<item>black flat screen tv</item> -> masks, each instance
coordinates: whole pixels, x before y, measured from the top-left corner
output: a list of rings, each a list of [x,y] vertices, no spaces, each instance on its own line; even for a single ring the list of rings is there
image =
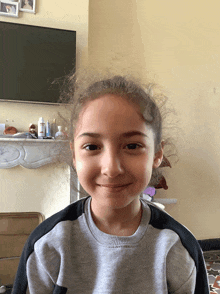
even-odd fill
[[[23,101],[38,102],[55,103],[59,102],[60,84],[52,82],[67,75],[74,71],[76,58],[76,31],[58,29],[20,24],[5,22],[0,22],[0,101]]]

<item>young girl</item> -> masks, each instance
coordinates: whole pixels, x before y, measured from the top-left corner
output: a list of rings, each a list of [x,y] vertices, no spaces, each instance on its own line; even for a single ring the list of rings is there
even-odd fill
[[[84,189],[90,196],[73,203],[63,210],[43,222],[32,234],[25,245],[20,262],[13,290],[13,294],[24,293],[38,294],[57,293],[89,294],[132,293],[147,293],[158,294],[169,293],[188,294],[192,293],[201,294],[209,293],[207,282],[207,277],[201,250],[197,242],[190,232],[166,213],[147,202],[140,197],[141,193],[148,185],[155,171],[160,165],[163,159],[162,122],[160,111],[150,94],[137,84],[121,76],[115,76],[105,80],[99,80],[82,90],[74,83],[75,91],[71,102],[72,112],[71,124],[73,125],[71,145],[73,157],[73,162],[79,181]]]

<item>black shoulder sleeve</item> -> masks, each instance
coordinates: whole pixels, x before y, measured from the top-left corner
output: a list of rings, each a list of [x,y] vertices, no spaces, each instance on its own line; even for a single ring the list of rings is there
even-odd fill
[[[18,268],[16,276],[13,287],[12,294],[25,294],[27,290],[28,280],[27,282],[26,265],[27,261],[29,257],[34,250],[34,245],[36,241],[46,234],[56,226],[59,222],[67,220],[73,221],[75,220],[84,213],[84,209],[86,198],[85,198],[71,204],[64,209],[48,218],[44,221],[32,232],[27,241],[23,249]]]
[[[194,294],[209,294],[209,289],[207,276],[207,272],[205,266],[203,255],[201,248],[198,242],[189,230],[171,217],[171,216],[157,208],[149,204],[151,211],[151,215],[150,224],[154,227],[160,229],[170,229],[178,234],[183,245],[187,250],[192,258],[195,262],[197,272],[196,281],[196,288]]]

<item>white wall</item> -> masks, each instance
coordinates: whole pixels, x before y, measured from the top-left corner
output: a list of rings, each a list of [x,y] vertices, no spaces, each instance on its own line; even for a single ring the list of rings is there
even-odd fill
[[[143,81],[155,82],[164,88],[165,93],[170,97],[169,104],[176,109],[177,116],[172,119],[178,122],[178,131],[172,128],[171,135],[178,139],[177,144],[179,155],[179,162],[170,169],[166,169],[166,178],[169,187],[168,191],[160,190],[157,195],[160,198],[177,198],[177,204],[166,207],[167,211],[179,221],[185,225],[199,238],[220,237],[220,228],[218,224],[220,205],[219,193],[220,187],[220,154],[219,150],[220,142],[219,132],[220,102],[220,55],[219,51],[220,45],[220,20],[219,16],[220,2],[216,0],[207,1],[201,0],[189,1],[191,0],[181,1],[169,0],[165,1],[133,0],[110,1],[106,0],[94,0],[90,2],[89,17],[89,60],[100,67],[109,66],[116,69],[120,72],[129,72],[142,77]]]

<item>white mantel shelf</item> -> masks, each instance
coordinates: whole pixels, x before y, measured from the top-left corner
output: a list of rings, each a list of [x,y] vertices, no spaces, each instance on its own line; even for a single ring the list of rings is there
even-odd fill
[[[60,162],[66,163],[70,168],[72,164],[72,158],[68,140],[41,139],[34,139],[12,138],[0,138],[0,169],[7,169],[12,168],[17,166],[21,166],[28,169],[35,169],[48,164]],[[74,190],[71,183],[76,181],[76,185],[80,190],[80,185],[74,176],[71,167],[70,169],[70,203],[80,198],[79,193]]]
[[[31,169],[38,168],[44,165],[56,162],[64,162],[70,165],[71,153],[70,154],[69,141],[67,140],[39,139],[31,139],[15,138],[17,139],[9,138],[0,138],[0,169],[12,168],[16,166],[21,166],[25,168]]]

